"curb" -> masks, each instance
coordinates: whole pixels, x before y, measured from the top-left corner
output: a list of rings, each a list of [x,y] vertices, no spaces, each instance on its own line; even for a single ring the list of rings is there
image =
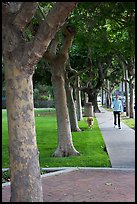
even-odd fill
[[[94,167],[59,167],[57,168],[41,168],[42,170],[46,170],[51,172],[52,173],[49,173],[43,174],[41,176],[42,179],[44,177],[55,176],[57,175],[66,173],[79,170],[100,170],[107,171],[105,170],[110,171],[110,170],[113,171],[135,171],[135,169],[131,168],[110,168]],[[3,183],[2,186],[3,187],[9,186],[10,184],[10,182],[5,182],[7,183]],[[2,170],[4,170],[6,171],[7,170],[9,170],[7,169],[5,170],[5,169]],[[52,172],[51,171],[54,171]]]

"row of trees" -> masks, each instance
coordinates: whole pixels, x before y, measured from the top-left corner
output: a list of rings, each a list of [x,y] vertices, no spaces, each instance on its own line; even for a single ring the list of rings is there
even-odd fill
[[[100,3],[94,3],[95,9],[93,6],[91,7],[87,4],[85,4],[84,10],[82,6],[79,14],[85,14],[82,20],[81,24],[83,27],[79,27],[80,31],[79,31],[75,40],[77,42],[76,46],[78,46],[77,51],[82,50],[84,53],[85,61],[90,65],[88,71],[83,73],[80,77],[82,90],[87,92],[90,100],[93,104],[96,112],[97,108],[96,98],[97,94],[102,88],[107,91],[110,102],[111,93],[120,82],[125,81],[125,83],[130,83],[130,98],[131,96],[130,105],[130,110],[127,104],[127,112],[130,111],[130,117],[133,117],[133,104],[132,95],[134,86],[135,72],[135,13],[134,2],[130,3],[114,2]],[[78,64],[76,64],[76,60],[80,61],[80,54],[75,60],[74,57],[72,62],[74,67],[80,68]],[[81,59],[80,66],[83,64],[84,60],[82,57]],[[126,96],[128,100],[128,98],[126,90]],[[82,13],[83,10],[86,11]],[[91,10],[94,8],[94,11]],[[89,14],[92,13],[92,15]]]
[[[128,108],[128,94],[127,87],[125,93],[127,100],[127,115],[133,118],[133,103],[132,96],[134,85],[135,72],[134,61],[135,56],[134,45],[135,40],[134,31],[135,18],[134,3],[124,3],[120,2],[114,3],[97,3],[84,3],[79,5],[72,15],[68,19],[69,26],[76,30],[74,40],[72,45],[70,49],[69,58],[69,62],[71,69],[67,70],[70,77],[69,81],[72,88],[76,90],[77,85],[76,84],[76,74],[79,79],[79,88],[82,92],[82,96],[85,96],[84,92],[88,94],[89,101],[93,103],[95,110],[95,112],[99,110],[97,106],[97,96],[102,87],[107,93],[107,106],[110,107],[111,101],[111,95],[116,86],[121,82],[125,82],[126,86],[129,82],[130,92],[131,92],[130,97],[130,108]],[[63,39],[60,34],[60,43],[62,43]],[[129,60],[131,65],[132,66],[127,66]],[[126,45],[130,44],[130,48]],[[132,53],[132,61],[130,59]],[[37,74],[33,76],[39,75],[37,71]]]
[[[109,87],[113,87],[124,79],[122,74],[124,70],[128,71],[134,80],[134,19],[135,15],[134,10],[134,2],[122,3],[124,2],[100,2],[78,3],[76,8],[76,2],[45,3],[29,2],[8,2],[2,4],[3,25],[3,58],[5,69],[7,107],[9,136],[10,163],[11,179],[11,201],[16,202],[26,202],[43,201],[40,175],[38,153],[36,139],[33,98],[33,83],[35,88],[38,81],[44,84],[53,86],[53,90],[57,116],[58,136],[58,146],[53,155],[54,156],[75,156],[80,154],[73,145],[72,136],[72,131],[80,131],[77,121],[82,119],[81,98],[81,92],[88,95],[88,101],[92,102],[94,106],[94,111],[98,111],[97,102],[97,95],[103,86],[107,90],[109,82]]]

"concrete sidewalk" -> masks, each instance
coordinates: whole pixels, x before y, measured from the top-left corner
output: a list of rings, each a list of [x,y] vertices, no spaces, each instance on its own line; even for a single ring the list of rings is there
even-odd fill
[[[110,159],[112,167],[115,168],[115,167],[120,168],[135,168],[135,131],[127,126],[123,123],[121,121],[121,125],[122,129],[114,128],[113,125],[113,112],[108,111],[101,107],[100,106],[101,113],[96,113],[96,117],[98,121],[99,126],[103,136]]]
[[[113,128],[113,116],[112,112],[109,112],[100,107],[101,113],[96,113],[96,117],[98,121],[110,159],[113,168],[67,168],[63,170],[56,172],[46,174],[42,176],[42,181],[44,202],[135,202],[135,145],[135,131],[131,129],[122,123],[121,124],[122,128],[121,130]],[[10,202],[10,184],[2,188],[2,202]]]

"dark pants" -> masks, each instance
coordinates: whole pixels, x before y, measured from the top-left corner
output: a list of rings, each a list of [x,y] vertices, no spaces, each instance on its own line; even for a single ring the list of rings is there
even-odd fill
[[[112,112],[114,113],[114,125],[116,125],[117,123],[117,117],[118,115],[118,127],[120,127],[120,111],[116,111]]]

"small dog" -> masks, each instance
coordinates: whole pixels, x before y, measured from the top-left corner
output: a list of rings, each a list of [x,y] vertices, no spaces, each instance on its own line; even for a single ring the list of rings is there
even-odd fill
[[[93,117],[88,117],[87,119],[88,127],[91,128],[92,128],[94,120],[93,121]]]

